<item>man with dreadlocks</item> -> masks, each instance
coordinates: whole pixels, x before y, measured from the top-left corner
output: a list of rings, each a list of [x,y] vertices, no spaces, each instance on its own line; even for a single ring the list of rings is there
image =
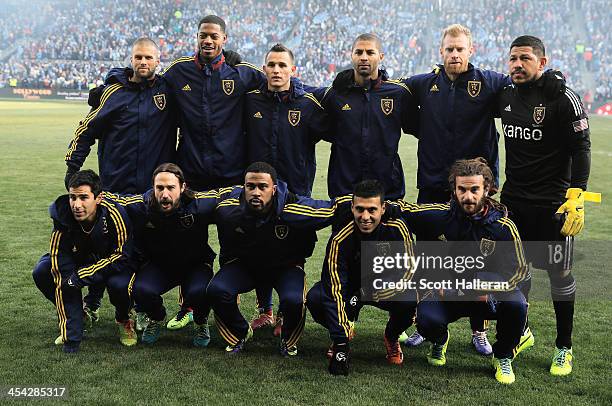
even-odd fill
[[[449,176],[449,188],[452,192],[452,200],[446,204],[414,204],[397,201],[392,216],[398,216],[405,220],[419,241],[444,241],[436,252],[443,251],[458,259],[470,256],[483,264],[464,271],[457,266],[449,270],[452,281],[442,290],[425,288],[418,306],[416,321],[418,332],[433,344],[427,358],[430,365],[443,366],[446,362],[446,351],[449,340],[447,325],[463,317],[478,316],[488,320],[497,319],[497,341],[493,346],[493,362],[497,382],[511,384],[515,379],[511,364],[515,348],[519,342],[526,321],[527,303],[518,286],[526,277],[528,273],[520,238],[515,225],[508,217],[507,208],[488,196],[490,189],[495,186],[493,175],[485,159],[479,158],[456,161],[451,168]],[[439,276],[439,269],[434,270],[421,268],[419,287],[423,287],[422,280]],[[472,289],[467,283],[473,280]]]

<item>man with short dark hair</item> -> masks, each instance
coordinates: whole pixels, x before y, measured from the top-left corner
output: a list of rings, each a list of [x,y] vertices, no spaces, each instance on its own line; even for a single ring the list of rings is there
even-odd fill
[[[367,32],[358,36],[351,47],[351,59],[353,68],[339,73],[331,86],[326,89],[318,89],[315,93],[332,121],[333,125],[331,137],[332,146],[327,178],[329,197],[334,197],[351,193],[355,184],[365,179],[377,179],[383,184],[385,193],[389,199],[403,198],[405,191],[404,175],[398,151],[399,141],[402,131],[412,133],[416,130],[417,106],[410,90],[404,83],[389,79],[386,72],[381,65],[384,59],[384,54],[379,36]]]
[[[404,243],[407,251],[412,253],[412,240],[407,225],[401,220],[380,221],[385,212],[384,193],[384,185],[380,182],[372,180],[364,180],[355,186],[351,205],[352,219],[340,227],[331,235],[327,246],[321,278],[309,291],[307,297],[307,305],[315,321],[325,327],[329,332],[332,343],[329,353],[329,372],[334,375],[349,375],[349,342],[353,336],[352,324],[363,305],[370,305],[389,312],[389,320],[384,331],[384,342],[389,363],[399,365],[403,363],[403,355],[398,339],[400,334],[412,324],[416,306],[416,294],[411,296],[411,300],[382,301],[366,301],[362,296],[361,273],[362,255],[362,243],[386,241],[399,241]]]
[[[311,195],[316,169],[315,145],[320,140],[328,136],[329,126],[328,118],[318,101],[312,94],[305,91],[300,80],[295,77],[296,68],[292,51],[282,44],[275,44],[266,55],[263,69],[268,81],[258,89],[247,93],[244,118],[247,141],[247,150],[248,162],[262,161],[271,164],[276,170],[280,179],[287,183],[288,189],[295,194],[307,197]],[[258,304],[258,316],[250,323],[254,330],[276,324],[275,335],[280,333],[280,319],[275,322],[272,310],[272,289],[257,288]]]
[[[141,195],[129,196],[114,195],[110,197],[124,206],[134,225],[136,247],[139,254],[139,269],[134,288],[134,297],[139,306],[139,310],[147,314],[149,321],[142,334],[142,343],[153,344],[158,340],[166,315],[162,295],[177,286],[181,287],[184,307],[193,308],[194,333],[193,344],[197,347],[206,347],[210,340],[208,321],[210,307],[205,294],[206,288],[213,274],[213,263],[215,254],[208,244],[208,227],[217,203],[217,192],[194,193],[187,187],[182,170],[174,163],[164,163],[156,168],[152,177],[153,188]]]
[[[280,345],[280,351],[283,356],[297,356],[297,343],[302,333],[305,319],[304,293],[305,289],[304,259],[311,255],[315,242],[312,231],[329,225],[334,217],[335,202],[315,200],[288,192],[286,183],[277,179],[277,173],[273,167],[263,162],[255,162],[247,168],[244,177],[244,187],[233,187],[219,190],[219,201],[214,212],[214,221],[217,226],[220,246],[220,269],[212,279],[207,289],[207,294],[212,304],[220,334],[228,343],[226,350],[229,354],[237,354],[243,351],[245,344],[252,336],[252,328],[239,311],[237,300],[238,294],[247,292],[259,286],[272,286],[278,293],[280,302],[279,307],[283,317]]]
[[[228,64],[223,49],[227,39],[226,26],[223,19],[214,15],[209,15],[199,20],[197,36],[198,50],[195,55],[177,58],[161,73],[171,88],[179,109],[180,138],[177,153],[177,162],[185,173],[187,183],[195,190],[207,190],[239,184],[246,164],[246,142],[243,125],[243,106],[245,92],[258,88],[266,80],[260,69],[247,63]]]
[[[511,43],[508,64],[512,84],[504,89],[497,101],[497,111],[501,118],[506,150],[506,179],[500,199],[509,208],[511,215],[525,241],[546,241],[553,244],[557,250],[571,253],[573,238],[582,228],[584,221],[584,200],[598,201],[599,196],[586,192],[590,169],[590,143],[588,117],[579,96],[569,88],[558,94],[550,95],[546,93],[543,72],[548,61],[543,43],[539,38],[531,36],[520,36]],[[562,261],[550,263],[546,247],[527,244],[527,254],[535,267],[547,270],[550,282],[557,327],[556,349],[550,369],[551,374],[561,376],[571,374],[573,358],[571,337],[572,333],[576,283],[571,273],[571,262],[567,256]]]
[[[133,346],[138,342],[133,323],[129,318],[132,286],[135,277],[132,250],[132,228],[127,215],[123,208],[102,196],[100,179],[96,173],[90,170],[85,170],[74,173],[68,184],[68,194],[61,196],[50,206],[49,211],[54,224],[49,253],[44,255],[34,269],[33,278],[38,288],[56,307],[59,319],[60,337],[56,340],[56,344],[63,344],[63,351],[67,353],[78,352],[83,335],[83,305],[81,297],[81,288],[93,284],[103,284],[108,290],[110,301],[115,307],[115,318],[119,328],[120,342],[126,346]]]

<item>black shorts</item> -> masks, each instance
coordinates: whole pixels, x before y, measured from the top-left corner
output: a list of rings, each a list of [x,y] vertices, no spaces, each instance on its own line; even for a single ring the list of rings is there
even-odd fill
[[[502,199],[502,203],[508,207],[509,216],[517,226],[527,258],[536,268],[552,271],[562,271],[571,269],[573,254],[573,237],[565,237],[560,232],[564,220],[555,214],[558,207],[535,207],[527,203],[519,203],[506,199]]]

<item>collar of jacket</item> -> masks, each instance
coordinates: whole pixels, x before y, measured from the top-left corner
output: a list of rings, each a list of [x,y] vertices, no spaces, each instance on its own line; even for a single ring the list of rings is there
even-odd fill
[[[199,56],[199,52],[197,52],[194,56],[194,62],[200,71],[201,70],[205,69],[208,65],[213,71],[215,70],[219,70],[221,67],[225,62],[225,58],[222,51],[217,57],[216,56],[210,64],[202,64],[200,61]]]
[[[505,216],[504,212],[502,212],[498,206],[502,206],[490,198],[486,197],[484,203],[484,210],[471,216],[466,214],[459,205],[455,198],[451,198],[450,206],[451,212],[453,216],[463,222],[468,221],[473,224],[483,225],[492,223]]]
[[[138,87],[144,87],[146,83],[149,87],[153,87],[159,75],[155,74],[153,79],[145,82],[147,83],[140,82],[133,82],[129,80],[134,74],[133,68],[128,67],[122,68],[112,68],[107,75],[105,82],[105,84],[120,83],[125,86],[137,88]]]
[[[293,101],[299,97],[303,96],[306,92],[304,91],[302,82],[298,79],[294,77],[290,77],[290,89],[285,91],[277,92],[269,90],[267,86],[267,80],[260,88],[260,92],[271,99],[277,98],[281,102],[289,102]]]
[[[473,73],[475,69],[473,65],[470,63],[468,63],[468,69],[464,72],[460,74],[454,82],[454,83],[465,82],[473,78]],[[449,83],[453,83],[450,79],[446,73],[443,65],[437,65],[439,69],[439,72],[444,79],[446,81]]]
[[[379,69],[378,72],[378,76],[376,80],[374,81],[370,81],[369,84],[370,86],[368,90],[372,89],[376,90],[377,89],[381,86],[382,82],[388,80],[389,77],[387,72],[383,69]],[[354,75],[353,75],[350,82],[347,87],[347,90],[355,89],[356,88],[363,89],[363,87],[359,85],[355,82]]]
[[[542,75],[536,80],[521,84],[515,84],[513,83],[516,88],[517,88],[519,92],[525,92],[535,88],[543,88],[545,80],[543,75]]]

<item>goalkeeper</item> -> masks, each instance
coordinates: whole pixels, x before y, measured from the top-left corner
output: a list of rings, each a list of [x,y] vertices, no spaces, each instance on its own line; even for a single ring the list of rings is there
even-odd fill
[[[580,232],[584,223],[584,200],[598,200],[598,195],[585,192],[590,170],[590,146],[588,118],[579,96],[571,89],[565,88],[553,97],[547,97],[543,90],[542,74],[547,62],[544,45],[540,39],[532,36],[522,36],[515,39],[510,47],[508,66],[513,84],[505,88],[500,95],[496,106],[502,122],[506,149],[506,180],[501,195],[501,202],[507,206],[524,242],[528,258],[536,268],[548,270],[557,329],[556,349],[550,369],[550,374],[559,376],[571,374],[572,369],[572,334],[576,284],[571,272],[571,250],[574,236]],[[548,248],[527,241],[543,241],[561,255],[551,258]]]

